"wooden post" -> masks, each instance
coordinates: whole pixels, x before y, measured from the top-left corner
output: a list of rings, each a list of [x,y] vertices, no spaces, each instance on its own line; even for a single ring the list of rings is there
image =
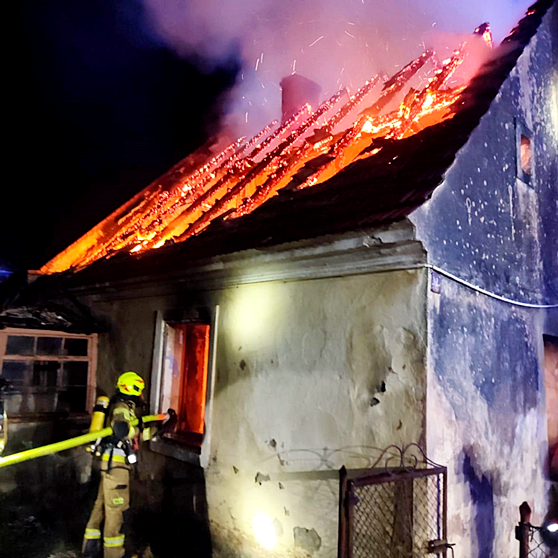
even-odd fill
[[[346,522],[346,558],[353,558],[353,549],[355,533],[354,508],[355,504],[355,500],[353,491],[354,487],[352,481],[347,480],[347,487],[345,499],[345,505],[347,521]]]
[[[339,472],[339,524],[338,547],[338,558],[346,558],[347,527],[347,515],[346,511],[347,499],[347,469],[343,466]]]
[[[520,520],[516,535],[516,538],[519,540],[520,546],[519,558],[528,558],[529,552],[529,534],[531,513],[531,509],[527,502],[523,502],[519,508],[520,514]]]

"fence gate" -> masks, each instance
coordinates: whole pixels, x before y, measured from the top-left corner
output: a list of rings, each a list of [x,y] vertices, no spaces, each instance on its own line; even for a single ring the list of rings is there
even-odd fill
[[[422,450],[414,444],[403,448],[392,446],[386,448],[376,463],[384,461],[382,468],[374,468],[361,475],[353,477],[342,467],[340,474],[339,539],[338,558],[399,558],[445,556],[448,548],[446,536],[447,501],[447,469],[428,460]]]

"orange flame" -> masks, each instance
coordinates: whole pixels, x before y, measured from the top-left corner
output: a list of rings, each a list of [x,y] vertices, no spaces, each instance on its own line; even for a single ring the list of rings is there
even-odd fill
[[[385,108],[424,64],[433,59],[434,52],[427,51],[386,82],[380,94],[345,131],[336,134],[335,129],[374,91],[379,80],[375,76],[350,98],[344,89],[325,102],[315,112],[307,105],[280,127],[274,121],[248,141],[241,137],[216,155],[197,165],[184,160],[40,269],[42,273],[60,272],[69,269],[78,269],[122,251],[137,255],[148,250],[158,249],[170,242],[180,242],[198,233],[219,217],[233,219],[251,212],[284,187],[307,188],[323,182],[357,159],[374,156],[381,148],[368,149],[377,137],[396,139],[407,137],[453,116],[452,107],[463,89],[446,88],[448,81],[463,60],[464,55],[462,47],[439,67],[435,66],[433,75],[421,91],[409,90],[397,111],[385,113]],[[325,156],[312,165],[312,172],[297,186],[292,182],[295,175],[308,163],[321,155]],[[320,127],[318,121],[326,117],[326,124]]]

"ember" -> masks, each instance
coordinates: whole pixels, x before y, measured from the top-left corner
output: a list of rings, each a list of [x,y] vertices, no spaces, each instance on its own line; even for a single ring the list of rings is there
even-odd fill
[[[489,48],[493,48],[493,40],[491,31],[489,23],[486,22],[481,25],[475,29],[474,34],[481,36]]]
[[[118,253],[138,254],[147,250],[158,249],[169,243],[180,242],[202,231],[216,218],[235,219],[251,212],[284,187],[299,189],[311,187],[323,182],[360,157],[372,157],[381,150],[381,138],[396,140],[407,137],[453,116],[453,108],[464,87],[448,88],[448,82],[464,59],[466,52],[464,43],[446,60],[439,65],[434,51],[427,50],[387,80],[374,76],[351,97],[344,88],[315,109],[306,104],[280,125],[275,120],[250,139],[240,138],[212,157],[205,157],[200,164],[182,162],[45,265],[40,271],[47,274],[81,268],[103,258],[111,257]],[[409,89],[397,108],[386,111],[418,72],[430,62],[432,75],[422,89]],[[486,22],[476,29],[473,34],[481,37],[492,48],[492,39],[489,26]],[[355,117],[354,112],[372,93],[382,81],[381,93],[367,103],[367,107]],[[200,160],[200,154],[195,154],[184,161]]]

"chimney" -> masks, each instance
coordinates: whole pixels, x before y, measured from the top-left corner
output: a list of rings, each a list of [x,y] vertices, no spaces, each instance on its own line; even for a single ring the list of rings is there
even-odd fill
[[[321,93],[321,88],[316,82],[297,74],[293,74],[282,79],[280,85],[282,89],[282,124],[300,109],[305,104],[309,104],[314,111],[319,105]]]

